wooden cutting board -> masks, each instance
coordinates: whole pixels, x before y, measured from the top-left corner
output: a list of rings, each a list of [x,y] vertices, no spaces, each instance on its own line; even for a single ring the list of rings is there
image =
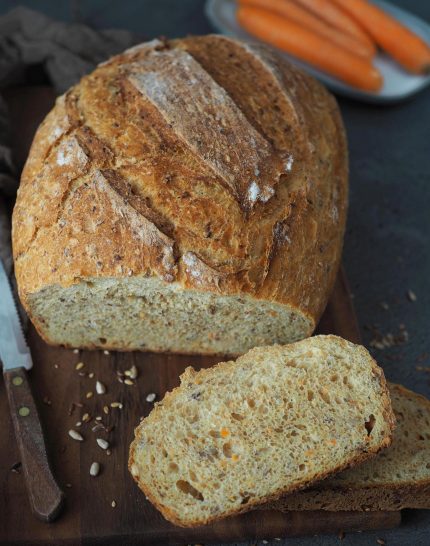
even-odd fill
[[[2,441],[0,445],[0,543],[11,545],[37,544],[50,545],[75,545],[160,544],[167,545],[265,539],[346,531],[390,528],[399,525],[400,512],[291,512],[286,514],[274,511],[258,511],[227,519],[214,525],[193,529],[181,529],[165,521],[137,488],[127,470],[128,448],[140,417],[148,414],[153,405],[145,400],[147,394],[155,393],[158,399],[179,383],[178,377],[189,364],[197,368],[210,366],[221,359],[214,357],[151,354],[147,353],[116,353],[106,354],[102,351],[73,351],[46,345],[31,327],[28,335],[35,365],[30,374],[30,379],[39,407],[54,472],[66,494],[66,506],[58,521],[48,525],[37,521],[30,512],[22,474],[16,466],[19,460],[3,383],[0,381],[0,428]],[[52,99],[52,93],[44,88],[9,93],[12,116],[15,120],[15,141],[20,148],[18,157],[24,157],[22,148],[27,147],[33,131]],[[356,342],[361,340],[345,277],[340,273],[331,299],[318,329],[318,333],[335,333]],[[140,372],[135,385],[129,386],[118,381],[117,371],[129,369],[134,363]],[[113,429],[109,432],[92,432],[97,415],[102,417],[102,423]],[[92,461],[101,463],[101,474],[95,479],[88,474]],[[99,448],[95,438],[104,438],[110,442],[111,455]],[[85,440],[79,443],[71,439],[67,431],[72,428],[79,430]],[[77,428],[76,423],[86,411],[92,416],[92,421]],[[95,394],[96,378],[106,385],[107,392],[102,395]],[[122,402],[123,409],[110,407],[111,402]],[[78,361],[85,364],[80,372],[75,368]],[[107,415],[103,410],[104,405],[109,408]],[[86,397],[89,392],[94,393],[90,399]]]

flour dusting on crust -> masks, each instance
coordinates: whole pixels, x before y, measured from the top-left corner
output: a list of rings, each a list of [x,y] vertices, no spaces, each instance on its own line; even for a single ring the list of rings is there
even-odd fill
[[[63,141],[57,149],[56,160],[57,165],[61,167],[65,166],[76,165],[81,166],[81,167],[86,165],[88,161],[88,157],[83,150],[78,141],[75,137],[71,137]]]
[[[262,189],[258,192],[259,200],[266,202],[274,193],[274,187],[278,182],[283,170],[281,157],[272,146],[249,122],[245,116],[228,94],[203,68],[189,53],[179,49],[165,49],[153,51],[142,59],[129,65],[130,74],[128,78],[132,85],[156,106],[175,134],[222,179],[232,191],[240,203],[247,207],[252,207],[256,201],[256,182],[252,182],[252,177],[261,178]]]

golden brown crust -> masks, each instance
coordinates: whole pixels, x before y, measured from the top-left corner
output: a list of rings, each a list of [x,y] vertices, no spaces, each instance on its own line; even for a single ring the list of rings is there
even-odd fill
[[[23,175],[13,217],[13,246],[20,297],[31,315],[27,296],[53,284],[68,286],[88,277],[115,278],[138,275],[156,276],[184,287],[226,294],[242,294],[295,307],[315,325],[327,301],[339,264],[347,205],[347,151],[343,127],[335,101],[316,81],[277,57],[269,49],[251,46],[220,36],[206,36],[167,42],[153,41],[111,59],[58,99],[55,107],[42,124],[35,137]],[[189,80],[199,82],[217,104],[220,135],[214,157],[207,144],[218,124],[211,123],[211,134],[204,132],[199,120],[204,103],[197,86],[191,85],[187,98],[182,70],[189,70]],[[172,98],[181,104],[196,103],[197,107],[181,120],[169,102]],[[158,86],[166,85],[165,102],[160,102],[150,90],[155,73]],[[235,142],[241,156],[229,156],[225,150]],[[163,70],[157,71],[155,60],[162,60]],[[169,63],[178,63],[169,70]]]
[[[375,378],[379,385],[383,404],[383,419],[387,426],[387,435],[377,446],[370,446],[364,450],[359,452],[346,463],[328,471],[318,473],[314,479],[304,481],[293,486],[281,487],[266,498],[250,499],[248,503],[236,509],[227,515],[208,517],[203,521],[184,521],[168,507],[160,503],[158,499],[151,493],[151,485],[144,482],[141,476],[137,476],[133,471],[135,460],[134,453],[139,440],[139,426],[135,430],[135,438],[130,446],[129,469],[139,487],[166,519],[179,526],[186,527],[193,527],[214,522],[230,515],[236,515],[277,500],[282,497],[306,488],[322,480],[339,472],[360,464],[378,453],[390,445],[392,441],[392,434],[395,424],[395,419],[391,404],[389,392],[383,371],[369,354],[364,347],[356,346],[363,353],[363,357],[370,362]],[[221,362],[210,368],[204,368],[196,372],[192,367],[188,367],[181,376],[181,384],[191,381],[195,382],[197,380],[201,382],[203,377],[213,374],[213,370],[221,366],[224,372],[226,367],[234,367],[237,361],[232,360],[227,362]],[[336,336],[322,336],[328,340],[332,339],[338,344],[345,347],[353,344]],[[175,392],[182,387],[177,387],[165,395],[163,402],[164,406],[175,397]],[[248,359],[254,350],[259,352],[262,348],[251,350],[237,360]],[[156,404],[153,410],[153,415],[162,409]],[[269,352],[273,347],[268,347]]]

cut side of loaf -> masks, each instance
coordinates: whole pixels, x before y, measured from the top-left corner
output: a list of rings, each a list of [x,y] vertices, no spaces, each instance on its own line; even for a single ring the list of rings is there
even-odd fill
[[[346,217],[348,186],[348,157],[342,120],[334,98],[316,81],[263,46],[252,45],[215,34],[170,41],[154,40],[137,46],[105,62],[60,97],[36,133],[22,176],[13,216],[13,245],[16,277],[20,298],[37,331],[48,343],[73,347],[238,355],[255,346],[292,342],[311,335],[326,305],[338,270]]]
[[[162,352],[239,355],[256,345],[265,345],[279,340],[290,341],[300,340],[313,329],[313,322],[294,307],[267,301],[258,301],[248,296],[223,296],[209,291],[183,290],[178,284],[166,283],[155,278],[134,277],[123,279],[105,279],[91,278],[67,288],[53,286],[40,291],[29,298],[34,317],[44,317],[43,337],[51,343],[73,348],[80,346],[118,350],[148,350]]]
[[[307,510],[350,511],[399,510],[405,508],[430,509],[430,400],[399,385],[390,384],[389,387],[393,410],[396,417],[396,425],[391,446],[360,466],[347,470],[314,486],[310,489],[287,496],[260,508],[287,511]]]
[[[129,470],[147,497],[167,519],[181,526],[198,526],[223,517],[249,510],[254,506],[307,486],[333,473],[363,461],[390,444],[394,418],[383,373],[365,349],[335,336],[317,336],[290,345],[255,348],[235,361],[224,362],[198,372],[189,367],[181,377],[181,385],[168,394],[138,426],[130,449]]]

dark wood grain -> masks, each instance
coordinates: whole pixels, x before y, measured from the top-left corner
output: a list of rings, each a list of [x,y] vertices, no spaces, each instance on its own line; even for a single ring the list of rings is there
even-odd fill
[[[145,400],[147,393],[154,392],[159,399],[165,392],[178,384],[180,375],[188,364],[198,368],[210,366],[221,359],[214,357],[163,355],[144,353],[119,353],[105,354],[101,351],[82,351],[77,354],[72,351],[46,345],[31,327],[29,334],[34,366],[29,375],[35,396],[40,402],[40,414],[46,433],[47,445],[52,457],[53,470],[66,494],[66,506],[60,518],[49,526],[39,522],[31,514],[22,474],[13,471],[12,467],[19,459],[3,385],[0,381],[0,418],[3,441],[0,445],[0,477],[2,488],[0,495],[0,544],[16,545],[39,544],[55,546],[74,545],[162,544],[169,545],[192,543],[223,542],[345,531],[388,528],[400,524],[400,512],[368,512],[355,513],[305,512],[283,513],[274,511],[252,512],[202,528],[182,529],[165,521],[137,488],[127,470],[128,448],[140,417],[147,415],[153,406]],[[358,342],[360,337],[344,275],[340,274],[319,329],[319,333],[334,333]],[[36,93],[20,93],[19,104],[20,116],[24,121],[27,115],[34,122],[33,111],[41,111],[31,103],[43,94],[47,104],[47,96],[53,97],[50,90],[40,90]],[[135,385],[128,386],[118,381],[116,372],[129,369],[134,363],[140,372]],[[111,444],[111,453],[101,450],[96,443],[96,437],[106,438]],[[94,460],[101,464],[100,476],[94,478],[89,475],[89,467]],[[107,387],[106,395],[95,395],[95,379],[102,381]],[[69,438],[68,431],[75,427],[85,439],[82,443]],[[97,416],[101,417],[108,431],[92,432]],[[76,427],[85,412],[91,414],[91,421]],[[110,403],[121,401],[124,409],[111,408]],[[80,372],[75,369],[77,362],[85,362],[85,367]],[[91,398],[85,397],[89,391],[94,393]],[[109,408],[107,415],[103,410],[104,405]]]
[[[147,393],[154,392],[159,397],[178,384],[179,376],[189,364],[197,368],[206,367],[218,361],[217,357],[162,355],[147,353],[117,353],[105,354],[101,351],[82,351],[76,354],[69,350],[47,346],[31,328],[29,339],[33,354],[34,368],[30,373],[35,392],[48,403],[41,406],[41,415],[46,427],[48,441],[52,451],[54,466],[63,486],[70,484],[71,488],[66,488],[67,507],[60,519],[49,526],[39,524],[30,514],[22,477],[8,470],[18,459],[13,445],[0,453],[1,468],[5,469],[3,479],[7,501],[2,509],[5,517],[0,524],[5,527],[0,533],[0,538],[8,536],[11,544],[35,543],[36,539],[48,544],[118,544],[121,540],[131,544],[180,544],[196,542],[227,541],[334,532],[341,530],[380,529],[395,526],[401,521],[399,512],[354,513],[302,512],[284,514],[274,511],[250,513],[202,528],[192,529],[181,529],[170,524],[147,502],[130,477],[127,468],[128,447],[140,417],[148,414],[152,406],[145,400]],[[354,330],[349,306],[342,302],[347,297],[345,281],[340,275],[326,313],[321,322],[321,333],[329,333],[332,323],[339,325],[338,334],[350,335]],[[128,386],[118,381],[116,372],[130,368],[134,363],[140,374],[134,386]],[[96,377],[107,386],[107,393],[86,398],[88,392],[95,392]],[[111,455],[100,449],[95,442],[97,437],[108,439],[111,444]],[[106,427],[115,427],[109,432],[92,432],[98,415]],[[90,477],[89,469],[93,460],[101,463],[101,474],[95,478]],[[70,428],[78,429],[85,439],[82,443],[74,441],[67,435]],[[75,427],[75,423],[87,412],[93,416],[90,423]],[[12,439],[7,413],[1,412],[3,427]],[[102,408],[120,400],[124,409],[110,408],[107,416]],[[331,316],[333,309],[346,309],[349,313],[342,316]],[[75,369],[77,362],[85,362],[82,375]],[[116,501],[116,507],[112,509],[111,502]]]
[[[49,464],[44,438],[37,410],[28,381],[26,372],[22,367],[11,370],[5,371],[3,375],[9,403],[9,409],[19,450],[20,460],[24,472],[27,491],[33,513],[42,521],[51,522],[58,516],[63,504],[64,495],[57,485]]]
[[[358,324],[346,275],[344,269],[341,267],[335,282],[333,292],[318,326],[317,333],[322,334],[330,334],[335,333],[354,343],[358,344],[362,343],[361,333]]]

